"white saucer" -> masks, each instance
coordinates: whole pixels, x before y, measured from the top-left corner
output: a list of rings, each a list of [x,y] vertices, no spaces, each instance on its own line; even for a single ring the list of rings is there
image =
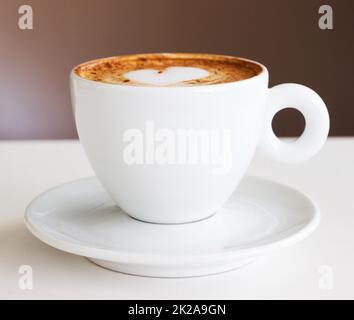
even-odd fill
[[[81,179],[54,188],[37,197],[27,208],[25,216],[26,225],[33,234],[44,242],[58,249],[86,257],[96,264],[109,269],[130,274],[160,277],[174,277],[197,276],[218,273],[240,267],[273,250],[289,246],[303,239],[314,231],[319,222],[319,211],[316,205],[304,195],[293,189],[280,184],[254,177],[245,177],[235,193],[223,208],[212,217],[198,222],[176,225],[161,225],[142,222],[132,218],[115,206],[96,178]]]

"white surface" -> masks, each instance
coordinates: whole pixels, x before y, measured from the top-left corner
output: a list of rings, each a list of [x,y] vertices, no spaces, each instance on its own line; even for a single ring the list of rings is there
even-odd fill
[[[291,246],[309,236],[318,226],[320,213],[317,206],[304,195],[289,187],[264,179],[247,176],[242,181],[236,191],[222,208],[211,217],[192,223],[173,225],[145,223],[129,216],[116,206],[96,177],[81,179],[54,187],[40,195],[31,202],[25,213],[25,221],[29,230],[42,241],[60,250],[86,257],[97,264],[109,269],[129,274],[158,277],[188,277],[215,274],[244,266],[268,253]]]
[[[249,170],[253,174],[257,174],[289,185],[301,191],[316,201],[321,210],[322,218],[318,229],[311,236],[295,246],[275,253],[242,269],[213,276],[184,279],[167,279],[145,278],[121,274],[99,268],[83,258],[62,252],[44,244],[33,236],[26,228],[23,221],[24,210],[30,201],[41,192],[60,183],[92,175],[92,171],[78,142],[0,142],[0,298],[21,298],[26,299],[49,298],[167,299],[234,299],[257,298],[325,298],[354,298],[354,167],[354,138],[336,138],[329,140],[319,154],[308,162],[300,165],[287,165],[275,163],[259,157],[255,158]],[[19,289],[18,282],[20,278],[19,269],[20,265],[30,265],[33,269],[33,289],[26,291]],[[333,278],[333,289],[326,289],[324,274],[327,270],[332,270]]]

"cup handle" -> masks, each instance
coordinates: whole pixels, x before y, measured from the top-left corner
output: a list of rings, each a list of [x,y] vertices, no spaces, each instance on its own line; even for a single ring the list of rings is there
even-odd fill
[[[289,163],[296,163],[306,161],[315,155],[321,148],[324,144],[328,135],[329,129],[329,115],[325,104],[319,95],[311,89],[305,86],[297,84],[287,83],[270,88],[267,99],[267,111],[266,116],[265,131],[261,138],[259,146],[260,151],[270,158],[277,161]],[[293,142],[286,142],[279,139],[275,134],[272,128],[272,121],[275,114],[279,111],[286,108],[292,108],[296,109],[302,113],[305,119],[305,129],[301,136]]]

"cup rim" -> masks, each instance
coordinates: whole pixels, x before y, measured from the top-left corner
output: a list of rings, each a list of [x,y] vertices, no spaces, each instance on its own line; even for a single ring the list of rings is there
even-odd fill
[[[159,90],[163,91],[172,90],[176,91],[181,90],[205,90],[218,89],[230,87],[237,87],[244,84],[253,82],[261,78],[268,76],[268,71],[265,65],[254,60],[237,56],[217,54],[201,53],[170,52],[164,52],[160,53],[143,53],[123,55],[119,55],[102,58],[95,59],[86,61],[79,64],[72,68],[70,74],[70,78],[81,82],[90,85],[97,87],[104,87],[128,90]],[[257,65],[261,68],[261,72],[256,75],[249,78],[231,82],[212,84],[204,85],[182,86],[136,86],[103,82],[86,79],[76,74],[75,70],[82,65],[104,59],[112,59],[120,57],[124,57],[144,55],[156,55],[185,55],[208,56],[212,56],[230,58],[235,58],[244,61],[252,63]]]

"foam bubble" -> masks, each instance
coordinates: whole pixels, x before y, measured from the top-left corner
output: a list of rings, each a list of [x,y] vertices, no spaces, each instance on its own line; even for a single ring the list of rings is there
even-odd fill
[[[200,79],[209,76],[209,72],[203,69],[194,67],[169,67],[164,70],[160,71],[152,69],[143,69],[131,71],[124,74],[124,77],[132,81],[139,83],[158,86],[167,86],[182,83],[180,82]]]

